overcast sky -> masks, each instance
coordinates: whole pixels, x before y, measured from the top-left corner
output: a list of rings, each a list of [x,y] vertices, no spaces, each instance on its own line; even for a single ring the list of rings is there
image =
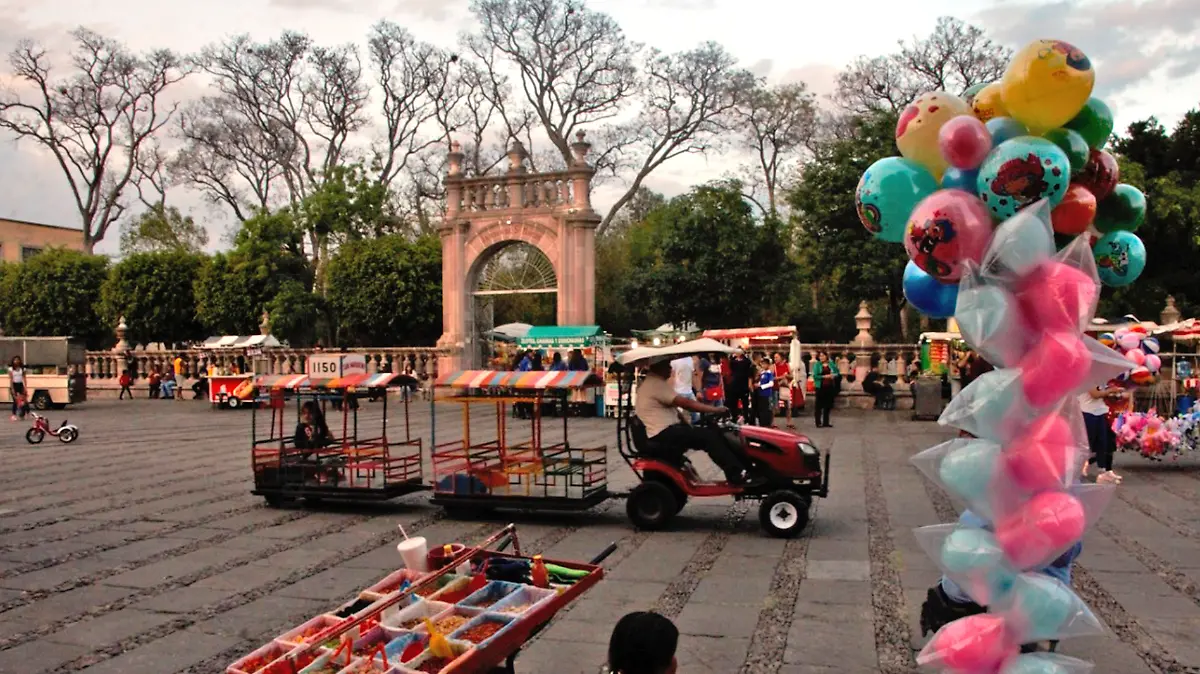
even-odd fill
[[[704,40],[718,40],[749,68],[773,82],[803,80],[822,97],[831,93],[835,74],[857,56],[894,52],[897,40],[930,33],[938,16],[954,15],[983,27],[995,39],[1015,47],[1036,38],[1062,38],[1085,50],[1097,67],[1097,92],[1116,110],[1118,127],[1154,114],[1170,127],[1189,109],[1200,103],[1200,0],[1062,0],[1055,2],[1000,0],[925,0],[903,3],[887,0],[818,3],[776,0],[588,0],[589,7],[612,14],[631,38],[668,51],[687,49]],[[383,17],[405,26],[421,39],[445,46],[453,45],[459,32],[472,28],[466,0],[208,0],[202,3],[164,3],[147,0],[0,0],[0,49],[6,54],[21,37],[38,40],[62,53],[70,29],[81,24],[122,41],[137,50],[163,46],[187,53],[230,35],[245,32],[265,41],[285,29],[305,30],[320,43],[362,42],[371,24]],[[4,138],[0,140],[0,216],[78,227],[78,218],[61,174],[50,158],[31,145]],[[727,157],[704,159],[688,157],[672,161],[655,172],[648,186],[673,195],[727,172],[737,162]],[[192,195],[180,195],[171,199],[210,224],[215,246],[228,225],[222,214],[211,211]],[[112,231],[98,251],[115,252],[118,234]],[[601,206],[613,197],[602,192],[597,199]]]

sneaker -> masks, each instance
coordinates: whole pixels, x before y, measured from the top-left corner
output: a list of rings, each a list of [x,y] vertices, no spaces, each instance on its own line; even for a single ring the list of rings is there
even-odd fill
[[[16,415],[12,415],[10,419],[10,420],[14,422],[18,421],[18,417]]]

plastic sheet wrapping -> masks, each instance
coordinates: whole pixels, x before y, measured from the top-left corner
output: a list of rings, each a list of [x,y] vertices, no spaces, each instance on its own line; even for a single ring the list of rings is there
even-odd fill
[[[1103,624],[1077,595],[1066,585],[1057,579],[1041,573],[1022,573],[1012,583],[1010,592],[998,599],[989,607],[990,611],[1005,618],[1007,627],[1017,640],[1023,643],[1098,635],[1104,632]]]
[[[1053,653],[1022,654],[1008,661],[1001,670],[999,674],[1089,674],[1094,668],[1094,664],[1083,660]]]
[[[996,540],[1011,565],[1022,570],[1038,569],[1044,567],[1070,549],[1099,518],[1111,501],[1115,485],[1095,484],[1078,484],[1067,490],[1043,491],[1026,500],[1008,514],[996,517],[994,523]]]
[[[1009,565],[993,534],[985,529],[954,524],[944,524],[918,528],[913,533],[923,549],[937,564],[944,574],[968,595],[976,603],[985,606],[991,605],[1009,594],[1018,575],[1017,571]]]

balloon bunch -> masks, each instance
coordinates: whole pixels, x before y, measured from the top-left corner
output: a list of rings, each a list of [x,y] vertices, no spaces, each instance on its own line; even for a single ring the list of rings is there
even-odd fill
[[[1120,374],[1113,383],[1128,388],[1155,383],[1162,366],[1162,362],[1159,356],[1160,345],[1158,339],[1150,335],[1144,326],[1138,324],[1127,328],[1121,328],[1111,333],[1104,333],[1099,336],[1099,341],[1103,344],[1117,350],[1131,363],[1130,372]]]
[[[1104,148],[1113,131],[1113,116],[1106,103],[1091,97],[1095,76],[1089,57],[1070,44],[1055,40],[1037,40],[1015,54],[1002,80],[970,88],[963,98],[940,90],[919,95],[900,115],[895,140],[902,156],[878,160],[865,171],[856,190],[856,208],[862,224],[880,240],[905,244],[910,260],[902,281],[907,300],[924,314],[941,319],[953,315],[955,291],[945,288],[960,279],[965,261],[979,262],[994,224],[1043,199],[1050,202],[1053,231],[1065,235],[1089,234],[1101,282],[1112,287],[1133,283],[1147,264],[1144,245],[1133,232],[1143,223],[1146,210],[1145,196],[1133,186],[1119,183],[1118,162]]]
[[[953,524],[919,528],[915,535],[948,577],[990,612],[956,620],[938,631],[919,655],[917,662],[956,674],[1039,672],[1062,674],[1087,670],[1088,664],[1076,659],[1019,654],[1021,644],[1101,633],[1103,625],[1066,584],[1038,572],[1074,546],[1111,498],[1112,485],[1080,485],[1077,477],[1089,451],[1077,395],[1128,369],[1128,360],[1082,332],[1093,317],[1099,294],[1096,265],[1085,235],[1056,252],[1047,200],[1007,218],[986,242],[978,262],[963,261],[954,316],[967,343],[998,368],[979,377],[950,402],[938,422],[971,434],[923,451],[912,460],[925,473],[990,524],[985,529]]]

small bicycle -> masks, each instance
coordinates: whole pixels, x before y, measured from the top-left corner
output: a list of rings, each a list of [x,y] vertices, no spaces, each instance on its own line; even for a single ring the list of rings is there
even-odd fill
[[[68,444],[76,440],[79,436],[79,428],[65,420],[57,429],[52,429],[47,419],[35,412],[31,412],[35,423],[32,428],[28,430],[25,437],[30,444],[38,444],[42,442],[46,435],[57,437],[63,444]]]

